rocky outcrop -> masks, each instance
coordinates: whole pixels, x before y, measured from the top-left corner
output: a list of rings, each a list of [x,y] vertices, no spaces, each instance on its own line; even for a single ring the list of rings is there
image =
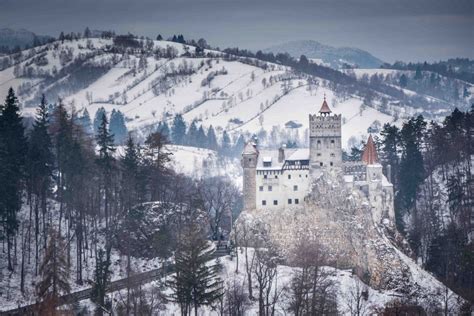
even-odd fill
[[[332,176],[324,174],[313,185],[312,192],[301,206],[289,209],[266,211],[246,211],[239,218],[236,231],[242,240],[243,232],[255,235],[251,238],[245,236],[247,240],[261,242],[265,234],[280,250],[283,255],[288,255],[296,245],[308,239],[316,239],[326,255],[327,264],[338,268],[351,269],[363,280],[372,287],[377,289],[403,291],[409,290],[411,281],[409,267],[400,257],[396,249],[384,233],[387,230],[392,230],[392,236],[396,234],[393,226],[389,224],[385,227],[374,223],[371,208],[364,194],[358,190],[354,190],[347,188],[341,176]]]

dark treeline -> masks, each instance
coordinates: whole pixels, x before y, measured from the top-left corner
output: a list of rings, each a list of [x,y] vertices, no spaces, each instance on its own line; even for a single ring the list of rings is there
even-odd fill
[[[442,123],[426,122],[421,115],[404,123],[401,129],[394,125],[386,124],[381,132],[382,138],[379,144],[382,154],[383,167],[391,166],[391,178],[396,191],[395,203],[397,226],[407,236],[415,255],[429,271],[433,272],[446,284],[472,301],[474,297],[474,242],[474,182],[472,166],[474,151],[474,107],[470,111],[462,112],[456,109]]]
[[[399,61],[392,64],[386,64],[382,65],[382,68],[395,69],[401,70],[422,71],[428,71],[440,74],[440,75],[465,81],[474,84],[474,61],[467,58],[456,58],[454,59],[448,59],[447,61],[443,61],[431,63],[426,62],[420,63],[406,63]]]
[[[168,164],[173,155],[166,149],[167,137],[159,132],[150,133],[143,144],[139,144],[130,136],[126,136],[123,152],[118,153],[107,117],[103,111],[94,128],[75,112],[69,113],[60,101],[51,107],[43,96],[32,127],[26,131],[14,91],[10,89],[4,105],[0,105],[0,236],[9,272],[19,274],[22,295],[31,295],[29,280],[36,278],[40,281],[35,285],[38,301],[42,301],[40,314],[54,310],[59,296],[70,291],[71,283],[91,282],[94,290],[93,300],[98,307],[98,313],[102,315],[102,307],[108,307],[104,292],[110,281],[113,248],[128,259],[126,275],[132,274],[131,256],[159,257],[166,261],[173,253],[180,258],[180,266],[187,279],[178,278],[173,281],[174,288],[179,290],[178,301],[188,311],[213,302],[222,295],[220,283],[216,277],[217,269],[204,265],[210,255],[206,246],[208,238],[218,239],[227,234],[241,204],[239,191],[227,178],[195,179],[174,172]],[[129,315],[136,289],[129,289],[122,305],[125,314]],[[94,280],[85,279],[83,274],[85,267],[94,266]],[[133,237],[142,235],[146,226],[150,231],[145,240],[134,241]],[[120,121],[120,116],[116,110],[111,116],[111,120]],[[197,284],[201,285],[200,292],[188,295]],[[199,267],[199,271],[186,269],[187,265]],[[138,217],[140,210],[146,210],[146,217]],[[148,202],[153,202],[159,207],[147,208]],[[172,128],[171,137],[179,137]],[[194,280],[192,284],[185,283],[190,277]],[[154,216],[162,221],[150,221]],[[140,218],[146,221],[141,225]]]
[[[238,157],[242,153],[245,143],[244,135],[240,135],[233,143],[228,133],[224,129],[220,142],[218,139],[215,131],[212,125],[206,131],[202,125],[198,126],[196,121],[192,121],[188,128],[181,114],[179,114],[174,117],[170,127],[166,121],[158,123],[157,131],[168,138],[172,144],[183,145],[209,149],[217,152],[224,156],[233,157]]]

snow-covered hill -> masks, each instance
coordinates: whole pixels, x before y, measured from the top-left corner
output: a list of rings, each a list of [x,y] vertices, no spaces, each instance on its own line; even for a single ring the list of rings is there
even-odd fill
[[[400,105],[402,101],[389,98],[389,103],[382,106],[378,99],[365,106],[361,97],[335,90],[336,83],[320,78],[300,74],[288,67],[252,59],[225,55],[220,52],[205,50],[204,54],[195,56],[194,47],[173,42],[144,40],[142,49],[118,46],[112,39],[92,38],[52,43],[24,51],[19,55],[8,57],[8,67],[0,71],[0,99],[4,99],[10,86],[16,90],[26,115],[34,112],[33,107],[37,105],[41,94],[45,93],[48,100],[55,103],[59,96],[67,106],[80,112],[86,108],[92,117],[99,107],[103,107],[110,113],[114,108],[125,114],[128,130],[140,130],[151,127],[164,120],[171,121],[176,114],[182,114],[188,123],[194,120],[206,127],[213,126],[219,134],[226,130],[235,138],[241,134],[258,134],[263,128],[269,135],[272,130],[290,135],[305,144],[309,113],[317,113],[325,95],[334,112],[343,114],[342,138],[344,146],[366,137],[368,126],[377,126],[416,114],[422,110]],[[380,97],[384,97],[379,92],[373,93]]]

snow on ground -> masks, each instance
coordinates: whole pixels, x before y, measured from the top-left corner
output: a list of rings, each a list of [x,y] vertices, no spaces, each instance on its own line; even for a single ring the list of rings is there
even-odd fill
[[[271,67],[265,70],[261,68],[238,61],[231,61],[220,58],[192,58],[180,56],[172,59],[156,59],[152,57],[147,57],[147,67],[132,72],[131,63],[138,63],[139,55],[117,56],[99,51],[112,43],[111,39],[82,39],[77,41],[56,42],[36,48],[35,52],[45,54],[49,64],[38,67],[45,71],[59,70],[67,64],[61,65],[59,56],[61,51],[71,51],[74,58],[82,54],[99,53],[92,59],[95,63],[115,61],[112,68],[89,86],[71,95],[64,95],[64,103],[77,109],[87,108],[92,118],[99,107],[104,107],[109,113],[114,108],[123,112],[127,119],[127,127],[132,130],[155,124],[164,119],[171,120],[175,114],[182,113],[187,122],[198,120],[207,127],[213,125],[218,133],[224,130],[233,130],[234,136],[238,133],[256,133],[263,127],[269,133],[274,126],[283,127],[290,119],[303,125],[298,132],[302,136],[308,126],[308,114],[318,112],[325,93],[331,108],[334,95],[332,90],[321,86],[308,92],[306,79],[298,79],[292,80],[293,91],[283,96],[282,83],[277,77],[288,73],[289,68],[268,63]],[[367,129],[375,119],[383,123],[392,121],[392,117],[381,113],[373,108],[367,109],[360,117],[356,117],[361,103],[359,98],[351,96],[345,101],[339,100],[334,112],[342,114],[346,121],[343,125],[343,145],[352,136],[363,138],[367,134]],[[5,96],[9,86],[16,88],[21,84],[27,82],[33,86],[29,95],[20,96],[20,101],[26,101],[33,96],[41,79],[14,78],[13,67],[0,71],[0,97]],[[172,70],[184,65],[195,70],[194,74],[173,78],[171,87],[165,92],[155,93],[152,88]],[[154,47],[163,49],[172,45],[182,55],[185,51],[185,45],[166,41],[154,41]],[[226,70],[227,74],[218,74],[208,85],[201,85],[211,72]],[[386,69],[355,69],[356,74],[376,71],[391,72]],[[235,119],[240,120],[246,124],[241,126],[228,122]],[[33,56],[21,62],[20,66],[32,61]],[[260,126],[260,115],[264,119]],[[270,85],[270,77],[275,78]],[[58,49],[53,49],[54,45],[58,45]],[[275,104],[275,98],[280,98]]]
[[[217,152],[207,149],[188,146],[168,145],[167,148],[172,154],[171,159],[171,164],[174,170],[192,177],[196,178],[218,176],[225,176],[230,178],[238,188],[242,188],[242,173],[238,159],[232,159],[218,156]]]
[[[382,307],[388,302],[397,297],[396,293],[389,291],[382,292],[371,288],[363,284],[357,277],[347,270],[341,270],[329,267],[323,267],[324,271],[330,274],[330,278],[335,284],[335,288],[337,295],[337,300],[338,310],[341,315],[351,315],[349,306],[354,303],[352,298],[357,289],[368,291],[368,300],[363,302],[363,306],[362,310],[366,313],[376,308]],[[234,282],[243,286],[246,292],[247,286],[247,276],[245,270],[245,261],[243,253],[243,248],[239,248],[239,264],[237,273],[237,261],[235,257],[227,256],[219,258],[218,261],[221,265],[221,269],[219,275],[225,286],[228,286]],[[298,268],[291,267],[283,265],[278,265],[277,270],[277,275],[276,290],[281,293],[279,300],[276,306],[276,315],[288,315],[289,293],[288,291],[292,277]],[[167,302],[162,305],[162,312],[167,315],[181,315],[178,303]],[[198,315],[203,316],[208,316],[221,315],[218,311],[218,306],[213,307],[204,306],[199,309]],[[109,295],[113,303],[113,308],[116,307],[118,302],[124,302],[124,297],[126,297],[126,291],[122,290]],[[255,298],[247,307],[245,311],[245,315],[254,315],[258,314],[258,302]],[[161,280],[153,281],[142,286],[143,289],[148,291],[155,287],[159,287],[165,280]],[[90,311],[95,306],[89,301],[82,301],[80,306],[87,307]],[[254,252],[254,248],[248,248],[248,255],[251,259]],[[169,288],[164,290],[165,297],[171,295],[172,291]],[[254,291],[257,294],[256,281],[253,279]],[[272,293],[274,293],[275,287],[274,283]],[[213,259],[210,264],[216,263]]]

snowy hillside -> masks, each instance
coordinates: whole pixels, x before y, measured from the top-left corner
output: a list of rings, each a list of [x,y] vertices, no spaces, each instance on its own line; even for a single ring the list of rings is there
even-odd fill
[[[343,114],[343,143],[345,147],[350,137],[364,138],[368,129],[375,121],[377,126],[395,120],[394,116],[402,118],[415,113],[413,109],[387,105],[382,114],[378,100],[369,106],[361,106],[364,100],[357,96],[336,94],[330,81],[301,75],[284,66],[242,58],[225,58],[221,53],[205,51],[206,55],[199,57],[193,56],[194,47],[173,42],[161,41],[147,41],[150,53],[145,55],[136,50],[118,50],[111,39],[81,39],[73,41],[57,42],[25,51],[16,59],[19,63],[0,71],[0,98],[4,98],[9,86],[17,90],[20,101],[27,107],[36,106],[41,93],[45,93],[48,100],[54,103],[60,96],[66,105],[79,112],[86,108],[93,117],[98,108],[103,107],[109,112],[116,108],[125,114],[128,130],[139,130],[163,120],[172,120],[175,114],[182,114],[188,123],[196,119],[206,127],[213,125],[219,134],[225,129],[233,135],[259,132],[262,128],[269,133],[277,126],[281,130],[286,123],[296,123],[296,128],[286,128],[287,132],[298,136],[303,144],[308,124],[308,114],[317,112],[325,95],[334,112]],[[34,113],[31,109],[25,108],[24,113]]]

